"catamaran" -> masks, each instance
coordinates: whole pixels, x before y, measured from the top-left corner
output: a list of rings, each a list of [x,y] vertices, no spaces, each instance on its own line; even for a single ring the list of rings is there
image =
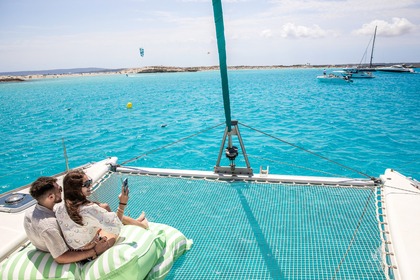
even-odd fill
[[[225,117],[225,127],[214,169],[206,171],[169,169],[129,166],[128,162],[118,163],[118,159],[114,157],[80,166],[95,182],[93,193],[100,200],[115,206],[113,200],[120,189],[115,187],[125,177],[130,176],[132,199],[152,205],[158,219],[176,224],[186,223],[195,236],[192,252],[184,254],[192,245],[191,241],[179,231],[164,224],[153,224],[151,233],[127,234],[119,244],[95,260],[82,266],[75,264],[60,265],[54,262],[49,254],[35,250],[28,241],[23,229],[23,218],[25,210],[34,206],[35,202],[28,193],[28,185],[3,195],[0,199],[2,243],[0,251],[0,274],[2,279],[115,279],[143,279],[163,279],[173,270],[172,278],[177,279],[407,279],[420,279],[419,259],[420,243],[420,222],[412,213],[420,213],[420,183],[389,168],[377,177],[355,178],[328,177],[270,174],[269,168],[260,168],[258,172],[250,165],[240,130],[241,122],[231,119],[222,5],[220,0],[212,0],[216,30]],[[61,185],[65,172],[55,175]],[[223,154],[230,164],[221,165]],[[243,158],[244,166],[238,166],[240,154]]]

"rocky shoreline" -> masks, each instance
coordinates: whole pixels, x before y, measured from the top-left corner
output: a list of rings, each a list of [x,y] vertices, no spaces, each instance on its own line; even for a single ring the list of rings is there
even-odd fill
[[[0,82],[21,82],[25,81],[25,79],[20,77],[6,77],[0,76]]]
[[[17,75],[0,75],[0,82],[22,82],[35,79],[54,78],[76,76],[74,77],[86,76],[109,75],[124,74],[124,75],[148,73],[164,73],[187,72],[210,71],[215,71],[219,70],[219,66],[184,67],[158,66],[147,66],[149,67],[135,68],[131,68],[112,70],[104,69],[101,71],[95,71],[74,73],[52,74]],[[276,65],[270,66],[229,66],[228,70],[251,70],[274,69],[306,68],[340,68],[349,67],[349,65],[292,65],[290,66]],[[413,64],[412,67],[419,68],[420,64]]]

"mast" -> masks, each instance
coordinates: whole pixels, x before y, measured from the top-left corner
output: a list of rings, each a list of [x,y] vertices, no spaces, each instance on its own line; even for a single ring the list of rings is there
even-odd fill
[[[248,160],[248,159],[239,129],[237,120],[231,120],[231,116],[229,92],[226,57],[226,47],[224,31],[223,13],[221,0],[212,0],[217,41],[219,58],[220,71],[222,83],[222,88],[225,114],[226,126],[219,152],[218,158],[214,169],[214,173],[234,175],[232,176],[243,175],[253,176],[253,171]],[[237,147],[233,145],[232,136],[236,136],[239,142],[246,165],[246,167],[236,167],[235,160],[239,153]],[[220,166],[220,163],[226,141],[229,143],[225,149],[225,154],[231,163],[228,167],[224,166]]]
[[[372,68],[372,64],[373,56],[374,48],[376,36],[377,26],[375,26],[375,28],[373,40],[371,54],[369,68]]]
[[[221,76],[224,105],[226,124],[229,133],[231,130],[231,115],[229,94],[228,77],[227,73],[226,52],[225,44],[224,27],[223,14],[221,0],[212,0],[213,6],[214,18],[216,30],[217,41],[219,57],[220,72]]]

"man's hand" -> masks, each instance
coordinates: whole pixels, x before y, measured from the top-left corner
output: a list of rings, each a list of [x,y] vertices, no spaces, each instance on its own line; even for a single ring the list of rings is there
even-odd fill
[[[98,241],[94,248],[97,254],[99,255],[103,253],[108,249],[110,248],[108,241],[106,236],[105,236],[101,238],[102,239]]]

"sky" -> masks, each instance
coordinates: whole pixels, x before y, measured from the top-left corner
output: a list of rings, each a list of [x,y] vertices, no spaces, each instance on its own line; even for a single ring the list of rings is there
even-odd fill
[[[114,69],[153,66],[175,66],[186,67],[219,65],[212,4],[210,0],[0,0],[0,72],[80,68],[93,67]],[[284,65],[288,66],[300,64],[323,65],[368,63],[374,30],[377,25],[377,33],[373,58],[373,63],[401,63],[420,62],[420,0],[223,0],[223,7],[227,56],[227,65],[232,66],[246,65],[255,66]],[[138,48],[144,48],[144,57],[140,57]]]

